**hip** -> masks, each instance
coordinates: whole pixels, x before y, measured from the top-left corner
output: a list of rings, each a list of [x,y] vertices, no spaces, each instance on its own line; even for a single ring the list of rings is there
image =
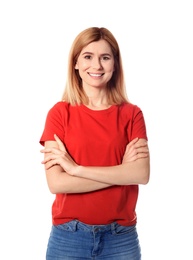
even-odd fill
[[[115,222],[107,225],[89,225],[76,220],[74,220],[64,224],[58,225],[54,225],[53,224],[48,243],[47,252],[47,260],[64,259],[64,260],[71,259],[93,259],[100,260],[98,259],[125,260],[127,259],[132,260],[141,260],[141,252],[136,225],[128,226],[123,226]]]

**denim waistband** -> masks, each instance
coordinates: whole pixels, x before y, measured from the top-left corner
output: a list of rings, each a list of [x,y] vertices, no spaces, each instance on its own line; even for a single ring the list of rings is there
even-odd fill
[[[117,225],[119,225],[115,222],[111,223],[112,224],[102,225],[92,225],[86,224],[77,220],[72,220],[72,221],[65,223],[64,226],[68,226],[68,229],[76,231],[74,230],[81,230],[91,232],[106,232],[111,230],[111,231],[115,230]]]

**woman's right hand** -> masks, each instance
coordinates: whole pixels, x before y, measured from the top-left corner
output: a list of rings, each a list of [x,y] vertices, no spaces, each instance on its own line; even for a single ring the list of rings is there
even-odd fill
[[[145,139],[140,138],[136,138],[132,140],[126,147],[125,153],[123,157],[122,163],[124,164],[125,163],[134,161],[141,158],[145,158],[149,156],[149,152],[147,140]]]
[[[57,135],[54,135],[54,137],[58,146],[59,147],[47,147],[41,150],[41,152],[45,154],[44,159],[42,162],[45,166],[46,171],[55,165],[60,165],[63,169],[66,172],[71,175],[74,175],[74,172],[78,166],[78,165],[73,159],[67,151],[65,146],[62,141],[61,141]]]

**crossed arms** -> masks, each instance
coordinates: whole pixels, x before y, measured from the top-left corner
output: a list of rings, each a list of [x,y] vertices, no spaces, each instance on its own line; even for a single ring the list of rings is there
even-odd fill
[[[121,164],[116,166],[96,167],[84,166],[78,165],[69,154],[60,139],[55,134],[55,141],[45,141],[45,148],[40,151],[44,154],[44,159],[42,163],[45,167],[47,181],[50,192],[54,194],[61,193],[80,193],[89,192],[106,188],[115,185],[124,185],[147,184],[149,180],[150,170],[150,158],[147,140],[136,138],[127,145]]]

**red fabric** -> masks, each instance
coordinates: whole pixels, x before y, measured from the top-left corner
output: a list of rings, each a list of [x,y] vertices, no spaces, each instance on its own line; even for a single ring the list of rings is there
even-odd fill
[[[58,135],[60,139],[64,142],[70,154],[78,164],[85,166],[111,166],[120,164],[127,144],[136,137],[147,139],[146,130],[143,114],[138,106],[131,104],[125,104],[118,106],[115,105],[105,110],[91,110],[84,105],[78,106],[72,106],[64,102],[57,102],[50,110],[47,116],[44,130],[40,140],[42,146],[46,140],[54,140],[54,134]],[[61,224],[71,220],[75,219],[88,224],[108,224],[115,221],[122,225],[132,225],[136,223],[136,214],[135,209],[138,196],[138,185],[128,185],[126,186],[115,186],[98,191],[79,194],[57,194],[52,207],[52,214],[53,224]]]

